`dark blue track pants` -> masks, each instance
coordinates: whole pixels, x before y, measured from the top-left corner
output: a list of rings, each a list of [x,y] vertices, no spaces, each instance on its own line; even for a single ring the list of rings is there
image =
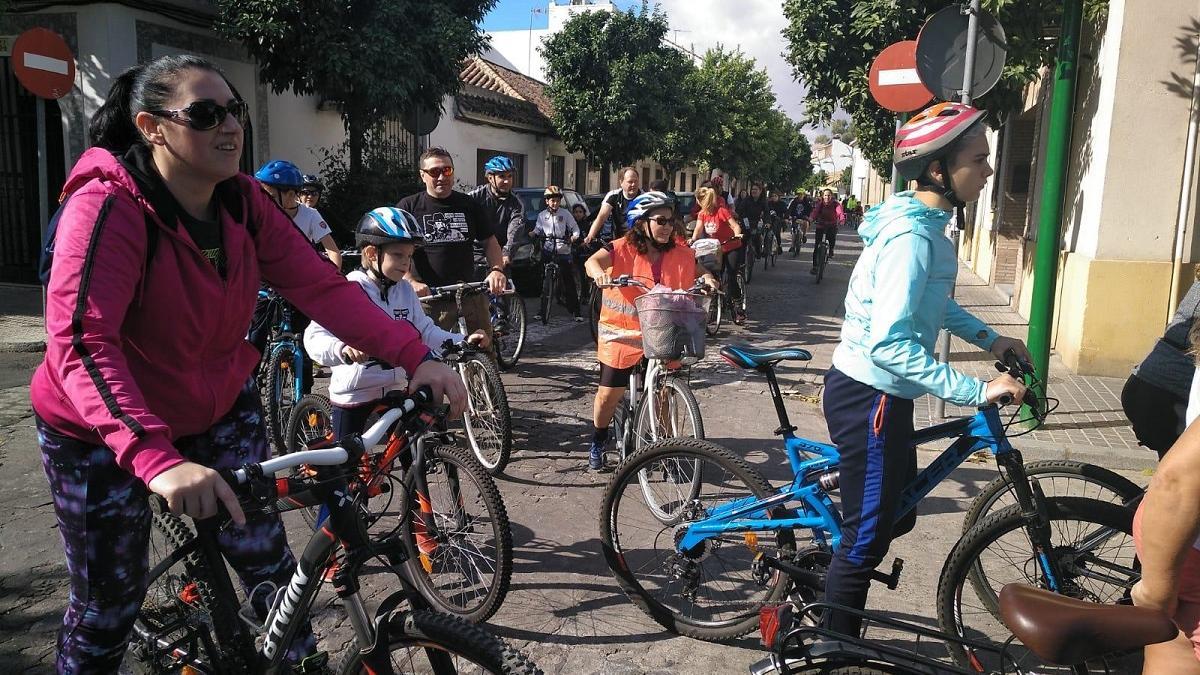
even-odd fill
[[[842,522],[841,544],[833,557],[826,580],[826,601],[860,609],[865,606],[871,573],[882,561],[893,539],[910,531],[915,524],[915,509],[897,523],[896,518],[903,490],[916,476],[916,458],[913,443],[913,401],[884,393],[849,377],[836,369],[830,369],[826,375],[823,399],[824,412],[831,440],[840,453],[840,487]],[[861,623],[858,618],[835,613],[826,622],[830,629],[849,635],[858,635]]]

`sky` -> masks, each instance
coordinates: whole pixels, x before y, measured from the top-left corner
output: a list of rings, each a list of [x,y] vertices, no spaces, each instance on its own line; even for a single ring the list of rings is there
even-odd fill
[[[793,119],[799,121],[803,118],[803,88],[792,79],[790,66],[781,57],[786,45],[780,32],[785,23],[781,0],[658,0],[659,4],[669,19],[672,40],[701,54],[709,48],[720,44],[729,49],[739,49],[767,71],[779,106]],[[547,0],[500,0],[482,24],[485,30],[529,29],[532,7],[547,7]],[[543,14],[532,15],[534,29],[547,28],[547,17]],[[641,7],[641,0],[614,0],[619,8]]]

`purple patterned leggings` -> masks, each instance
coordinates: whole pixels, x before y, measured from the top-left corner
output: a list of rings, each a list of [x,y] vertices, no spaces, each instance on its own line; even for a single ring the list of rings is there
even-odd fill
[[[38,419],[37,428],[44,468],[49,481],[70,578],[69,602],[57,640],[57,669],[59,673],[115,673],[119,667],[147,585],[150,520],[147,489],[141,481],[116,465],[114,453],[104,445],[97,446],[62,434]],[[232,468],[269,457],[258,393],[251,380],[243,390],[230,411],[205,433],[178,439],[175,446],[189,460],[213,468]],[[277,515],[247,515],[246,527],[228,526],[218,537],[219,546],[247,592],[268,580],[283,589],[295,568],[295,560],[288,547],[284,527]],[[307,626],[291,646],[288,657],[295,661],[315,651],[315,639]],[[257,613],[264,618],[270,603],[265,584],[252,600]]]

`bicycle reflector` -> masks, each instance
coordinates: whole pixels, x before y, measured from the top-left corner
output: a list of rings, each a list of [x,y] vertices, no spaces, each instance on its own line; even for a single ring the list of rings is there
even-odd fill
[[[792,604],[764,605],[759,611],[760,638],[761,643],[765,649],[774,649],[780,630],[791,626],[793,613]]]

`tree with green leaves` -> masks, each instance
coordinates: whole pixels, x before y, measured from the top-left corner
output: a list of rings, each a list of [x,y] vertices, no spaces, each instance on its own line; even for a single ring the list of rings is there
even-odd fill
[[[755,179],[770,156],[771,125],[777,121],[772,115],[776,101],[766,71],[757,67],[755,60],[739,52],[729,51],[719,46],[704,53],[697,75],[715,128],[702,148],[701,159],[707,166],[718,167],[736,176]]]
[[[926,19],[941,8],[958,3],[951,0],[784,0],[786,60],[792,67],[794,77],[807,85],[806,112],[816,122],[829,122],[838,107],[851,115],[851,126],[861,149],[881,176],[889,177],[895,116],[877,105],[868,93],[869,66],[882,49],[896,41],[914,39]],[[1053,62],[1055,41],[1046,39],[1061,22],[1062,4],[1054,0],[983,0],[983,8],[993,14],[1004,28],[1008,44],[1007,61],[999,84],[974,104],[989,111],[994,124],[1019,111],[1025,87],[1038,78],[1042,66]],[[1085,0],[1085,12],[1097,20],[1107,8],[1107,0]]]
[[[774,115],[780,131],[773,147],[773,155],[768,161],[765,181],[775,191],[787,193],[797,191],[813,173],[812,150],[807,138],[802,131],[801,126],[789,118],[782,111],[774,110]]]
[[[714,133],[717,127],[696,68],[691,68],[680,84],[679,97],[676,102],[674,122],[668,131],[660,136],[652,152],[653,157],[663,166],[670,178],[672,187],[679,171],[699,160],[705,146]]]
[[[681,87],[692,67],[686,56],[664,43],[669,28],[666,14],[643,1],[640,11],[579,13],[566,22],[562,30],[544,40],[538,51],[546,61],[547,93],[554,107],[553,126],[569,151],[583,153],[593,165],[627,164],[662,150],[662,138],[675,131],[677,103],[682,100]],[[673,162],[688,159],[682,141],[668,148]]]
[[[357,175],[363,168],[363,152],[370,131],[386,118],[393,117],[412,107],[440,108],[443,97],[458,91],[460,66],[467,56],[479,54],[486,46],[486,36],[479,24],[497,0],[393,0],[386,2],[359,0],[315,0],[299,3],[289,0],[218,0],[217,30],[224,38],[240,42],[260,65],[260,77],[277,93],[291,90],[299,94],[313,94],[339,104],[347,134],[350,175]]]
[[[830,126],[830,134],[833,138],[848,144],[854,140],[855,136],[848,120],[840,118],[836,118],[831,121]]]

